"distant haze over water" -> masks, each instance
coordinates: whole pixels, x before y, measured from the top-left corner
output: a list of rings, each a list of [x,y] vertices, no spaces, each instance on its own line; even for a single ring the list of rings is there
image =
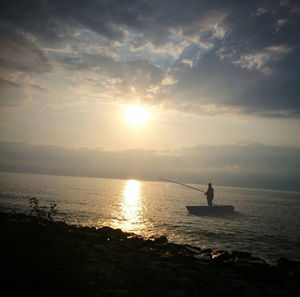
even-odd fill
[[[299,178],[300,174],[300,147],[279,145],[275,146],[256,143],[243,143],[227,145],[201,145],[190,147],[186,147],[176,150],[169,150],[129,149],[112,151],[98,148],[83,148],[30,144],[15,142],[8,142],[0,141],[0,171],[15,172],[21,172],[37,174],[50,174],[72,176],[84,176],[88,177],[137,179],[148,180],[157,180],[162,177],[192,183],[205,183],[212,182],[218,185],[229,186],[287,190],[300,190]]]
[[[173,184],[146,181],[73,177],[4,173],[0,173],[0,206],[3,211],[29,212],[29,198],[35,196],[40,202],[41,206],[49,206],[52,201],[58,205],[58,219],[65,219],[71,223],[99,227],[105,225],[136,233],[146,237],[162,235],[166,235],[170,241],[189,244],[203,248],[211,248],[215,250],[240,250],[247,251],[268,261],[272,262],[281,256],[285,256],[291,259],[300,260],[300,223],[299,219],[300,205],[300,192],[294,192],[235,188],[215,186],[215,204],[233,204],[237,212],[234,216],[218,217],[199,217],[188,214],[185,205],[206,205],[205,197],[202,193]],[[206,185],[193,185],[201,189],[206,189]]]

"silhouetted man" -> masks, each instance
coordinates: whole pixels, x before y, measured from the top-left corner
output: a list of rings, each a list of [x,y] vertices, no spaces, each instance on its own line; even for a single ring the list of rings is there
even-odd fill
[[[206,191],[204,195],[208,196],[207,197],[208,206],[210,206],[211,208],[212,204],[212,200],[214,199],[214,189],[212,188],[212,184],[210,183],[208,183],[208,188],[207,193]]]

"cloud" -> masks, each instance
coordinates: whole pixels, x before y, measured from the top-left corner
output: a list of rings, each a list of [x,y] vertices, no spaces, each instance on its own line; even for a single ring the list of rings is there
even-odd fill
[[[124,62],[122,61],[116,61],[111,57],[100,55],[82,55],[79,57],[69,58],[71,57],[64,58],[63,63],[70,72],[70,76],[71,78],[75,75],[78,80],[85,83],[85,92],[90,93],[91,96],[98,91],[101,90],[105,92],[109,100],[126,103],[126,101],[136,101],[138,97],[141,100],[148,100],[145,98],[152,98],[154,88],[160,83],[163,78],[163,74],[160,68],[145,60],[137,60]],[[172,84],[175,82],[169,79],[167,83]],[[72,88],[77,92],[76,91],[76,87]]]
[[[293,50],[291,47],[284,45],[275,45],[265,48],[263,51],[256,53],[242,55],[236,60],[232,59],[234,54],[226,54],[226,49],[222,48],[217,52],[222,59],[227,58],[231,58],[233,64],[238,65],[243,68],[250,70],[256,70],[261,72],[266,75],[272,75],[272,69],[268,65],[272,62],[277,61],[285,55],[289,53]]]
[[[218,185],[225,185],[285,189],[299,189],[300,147],[272,146],[255,143],[228,145],[205,145],[181,149],[176,151],[163,152],[150,150],[137,150],[107,151],[99,149],[73,148],[10,142],[0,142],[0,166],[2,171],[7,171],[37,173],[82,176],[147,179],[157,180],[162,177],[188,182],[205,184],[210,181]]]
[[[17,106],[23,101],[24,97],[23,91],[22,90],[19,84],[16,83],[5,79],[0,78],[0,87],[1,91],[0,102],[0,107],[12,107]]]
[[[50,66],[46,57],[42,51],[32,42],[23,35],[13,30],[7,26],[0,26],[0,35],[1,39],[0,46],[0,67],[2,68],[25,71],[28,72],[34,72],[38,73],[50,71]]]
[[[185,59],[187,58],[183,59],[182,58],[182,63],[189,65],[191,67],[193,67],[193,61],[189,59]]]
[[[165,76],[163,80],[162,81],[162,85],[174,85],[177,81],[171,76]]]
[[[6,71],[17,70],[29,74],[32,79],[45,80],[48,73],[63,80],[67,70],[71,81],[78,84],[69,91],[86,88],[98,98],[99,88],[103,92],[101,98],[119,102],[121,97],[132,101],[134,87],[136,97],[148,104],[162,104],[165,108],[197,114],[205,114],[209,109],[211,115],[221,113],[239,113],[260,116],[299,118],[299,54],[300,42],[298,37],[300,26],[299,21],[300,7],[298,3],[293,1],[228,1],[204,1],[188,0],[184,2],[177,0],[163,1],[153,0],[115,1],[47,0],[32,0],[26,1],[14,0],[1,3],[0,22],[1,27],[0,58],[0,67]],[[166,84],[166,77],[172,77],[172,81]],[[42,80],[34,85],[43,86]]]

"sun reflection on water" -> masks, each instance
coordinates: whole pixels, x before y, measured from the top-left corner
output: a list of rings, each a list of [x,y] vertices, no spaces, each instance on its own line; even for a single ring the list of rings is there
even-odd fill
[[[144,206],[142,190],[142,182],[135,180],[128,180],[125,185],[121,196],[120,207],[117,213],[116,212],[114,216],[118,218],[114,220],[113,225],[114,228],[119,228],[125,231],[141,233],[145,228],[145,224],[143,218],[143,210]]]
[[[126,210],[130,210],[129,208],[133,206],[137,206],[138,203],[141,198],[141,184],[139,181],[135,180],[128,180],[126,183],[125,188],[123,192],[123,208]]]

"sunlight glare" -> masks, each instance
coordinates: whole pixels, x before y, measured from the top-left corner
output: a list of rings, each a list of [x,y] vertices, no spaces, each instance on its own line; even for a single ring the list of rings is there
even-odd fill
[[[132,124],[136,126],[140,126],[141,125],[148,121],[149,117],[148,112],[146,108],[139,105],[130,105],[126,107],[125,112],[125,116],[128,121]]]

